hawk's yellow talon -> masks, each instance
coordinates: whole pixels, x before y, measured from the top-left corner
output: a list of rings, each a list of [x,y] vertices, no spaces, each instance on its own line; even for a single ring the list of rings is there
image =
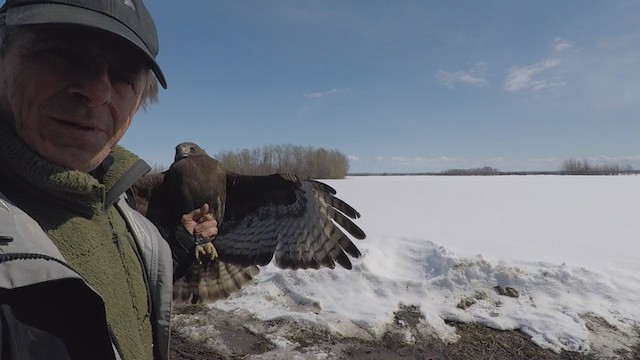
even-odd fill
[[[213,260],[218,257],[217,251],[216,250],[214,246],[211,242],[206,242],[206,243],[196,246],[195,251],[195,255],[197,263],[200,264],[202,263],[202,258],[205,258],[209,260]]]

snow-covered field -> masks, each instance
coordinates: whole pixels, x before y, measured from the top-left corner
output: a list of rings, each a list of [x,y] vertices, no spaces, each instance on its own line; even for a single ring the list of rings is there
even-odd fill
[[[208,306],[229,311],[246,310],[261,319],[288,317],[315,323],[337,334],[358,336],[359,332],[377,333],[390,321],[399,303],[419,305],[438,336],[447,341],[456,341],[455,329],[446,324],[444,320],[475,321],[497,329],[520,329],[541,346],[556,350],[593,351],[612,355],[615,349],[627,347],[635,343],[640,316],[640,176],[500,176],[490,177],[398,176],[394,177],[362,177],[325,181],[338,191],[338,196],[355,207],[363,216],[355,222],[369,235],[366,240],[355,242],[364,255],[354,261],[354,270],[284,271],[270,265],[262,269],[257,285],[248,287],[237,296]],[[515,289],[519,297],[501,296],[494,288],[498,285]],[[283,349],[289,345],[282,339]],[[458,307],[466,299],[466,306]]]

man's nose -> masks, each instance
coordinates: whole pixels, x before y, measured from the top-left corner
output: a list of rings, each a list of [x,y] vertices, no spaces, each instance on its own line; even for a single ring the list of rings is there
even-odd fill
[[[75,97],[79,97],[87,106],[92,107],[108,104],[111,100],[112,86],[107,64],[102,63],[100,64],[93,64],[90,69],[86,68],[82,72],[78,74],[79,80],[70,87],[69,92]]]

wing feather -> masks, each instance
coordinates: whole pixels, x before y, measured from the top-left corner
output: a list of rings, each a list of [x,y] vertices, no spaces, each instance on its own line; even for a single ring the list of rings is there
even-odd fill
[[[227,298],[232,294],[238,291],[245,285],[254,281],[254,277],[260,272],[256,266],[242,267],[227,263],[222,262],[215,259],[201,264],[195,264],[190,267],[186,275],[174,283],[173,297],[175,302],[179,304],[186,304],[207,303]]]
[[[365,234],[351,219],[359,218],[360,214],[352,207],[342,200],[334,196],[335,190],[330,186],[315,180],[301,180],[293,175],[287,174],[264,176],[245,176],[229,173],[227,183],[227,200],[225,218],[214,241],[215,246],[221,260],[243,265],[265,265],[273,260],[279,268],[302,269],[326,267],[334,268],[336,262],[349,270],[353,266],[347,254],[355,258],[360,257],[361,253],[345,232],[357,239],[365,239]]]
[[[164,175],[161,173],[153,173],[144,176],[137,181],[132,186],[132,190],[134,194],[134,200],[137,209],[142,215],[147,216],[150,208],[158,207],[158,203],[165,202],[161,199],[164,193],[162,190],[164,179]]]

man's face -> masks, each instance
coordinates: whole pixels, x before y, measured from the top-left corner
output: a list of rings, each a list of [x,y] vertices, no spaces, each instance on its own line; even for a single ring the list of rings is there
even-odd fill
[[[115,144],[122,138],[139,106],[147,70],[144,59],[133,46],[111,34],[92,29],[70,26],[39,26],[17,29],[0,60],[0,110],[13,121],[19,137],[42,157],[55,164],[74,170],[90,171],[96,168],[108,155]]]

